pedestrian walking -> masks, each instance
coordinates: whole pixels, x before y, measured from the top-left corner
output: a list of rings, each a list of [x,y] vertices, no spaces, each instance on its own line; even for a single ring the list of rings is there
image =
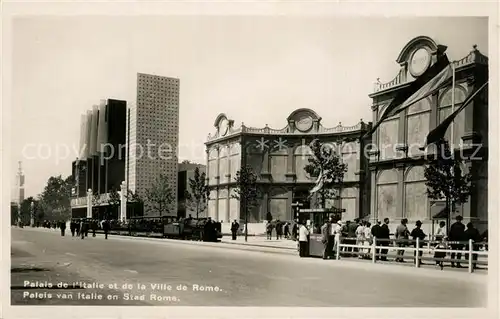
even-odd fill
[[[283,231],[283,225],[280,220],[277,220],[276,225],[276,238],[277,240],[282,239]]]
[[[266,225],[266,231],[267,239],[270,240],[272,239],[272,233],[273,227],[272,222],[268,222]]]
[[[84,220],[82,219],[80,223],[80,231],[81,239],[84,239],[85,237],[86,228],[86,224]]]
[[[286,239],[289,239],[290,235],[289,222],[286,222],[284,226],[284,235]]]
[[[105,236],[106,241],[108,239],[108,235],[110,228],[110,224],[109,220],[104,220],[102,224],[103,229]]]
[[[329,219],[325,221],[321,228],[322,239],[323,247],[324,245],[323,252],[323,259],[327,259],[330,257],[333,250],[333,237],[331,236],[332,232],[331,228],[332,226],[332,218],[330,217]]]
[[[236,240],[237,238],[237,233],[239,229],[239,224],[236,220],[236,219],[232,222],[231,226],[232,240]]]
[[[402,248],[407,246],[408,245],[409,233],[407,226],[408,221],[405,217],[401,220],[401,224],[397,226],[396,233],[396,240],[398,241],[397,245]],[[396,261],[399,262],[403,263],[404,261],[404,250],[400,248],[397,252],[397,256]]]
[[[302,223],[300,223],[299,230],[299,256],[302,257],[307,257],[307,255],[308,237],[310,233],[308,228]]]
[[[78,218],[75,222],[75,226],[76,236],[80,236],[81,228],[82,224],[81,220],[78,220]]]
[[[456,250],[460,251],[463,250],[464,246],[461,242],[465,240],[465,226],[462,222],[463,218],[459,214],[456,218],[456,222],[450,226],[449,236],[448,236],[452,250]],[[462,268],[460,261],[462,256],[461,252],[457,253],[453,252],[451,254],[451,264],[452,268]]]
[[[76,228],[74,219],[71,219],[70,224],[70,230],[73,238],[75,235]]]
[[[92,220],[91,224],[92,230],[92,236],[95,237],[96,237],[96,231],[98,226],[97,221],[98,220]]]
[[[60,224],[61,236],[65,236],[66,223],[65,221],[61,221]]]

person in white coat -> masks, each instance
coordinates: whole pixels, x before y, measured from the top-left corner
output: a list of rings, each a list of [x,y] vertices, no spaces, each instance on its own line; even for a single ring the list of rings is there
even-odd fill
[[[309,237],[310,233],[310,232],[308,228],[302,223],[300,223],[299,230],[299,256],[302,257],[307,257],[308,235]]]
[[[340,245],[342,231],[343,225],[341,221],[341,219],[334,224],[332,226],[332,233],[334,237],[334,246],[333,250],[336,258],[338,258],[341,256],[337,256],[337,253],[341,254],[340,253],[339,245]]]
[[[358,246],[362,246],[364,245],[365,235],[365,221],[361,221],[355,232],[356,236],[356,245]],[[359,249],[359,253],[358,258],[363,258],[363,253],[364,253],[363,249]]]

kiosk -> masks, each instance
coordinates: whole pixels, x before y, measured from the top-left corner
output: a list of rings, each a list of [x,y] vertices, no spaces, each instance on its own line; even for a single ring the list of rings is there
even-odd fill
[[[335,221],[341,220],[342,213],[346,211],[345,209],[339,209],[335,208],[325,209],[321,208],[317,209],[302,209],[298,208],[298,219],[303,222],[310,221],[310,227],[311,233],[309,237],[309,247],[308,251],[310,257],[322,257],[324,248],[322,241],[321,227],[327,219],[331,216],[333,217]]]

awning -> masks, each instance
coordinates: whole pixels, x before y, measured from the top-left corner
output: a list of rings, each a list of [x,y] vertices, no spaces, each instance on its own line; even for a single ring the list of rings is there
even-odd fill
[[[447,218],[447,211],[446,207],[445,207],[431,218],[436,219],[443,219]]]

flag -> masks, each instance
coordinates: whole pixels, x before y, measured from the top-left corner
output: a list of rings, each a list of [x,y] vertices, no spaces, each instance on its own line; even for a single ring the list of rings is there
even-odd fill
[[[386,108],[379,120],[364,137],[371,136],[384,120],[400,112],[411,105],[426,97],[424,87],[424,85],[426,90],[435,88],[437,85],[441,85],[450,78],[453,72],[451,65],[446,55],[441,55],[436,62],[406,88],[401,89],[395,97]]]
[[[453,121],[458,114],[475,98],[477,94],[481,91],[488,85],[488,81],[487,81],[476,90],[471,93],[465,100],[460,107],[456,110],[449,116],[440,124],[427,135],[426,141],[424,147],[420,148],[422,150],[428,146],[435,143],[444,138],[444,136],[449,126]]]
[[[323,170],[321,170],[316,182],[316,185],[310,191],[311,194],[313,194],[322,189],[323,187],[324,181]]]

